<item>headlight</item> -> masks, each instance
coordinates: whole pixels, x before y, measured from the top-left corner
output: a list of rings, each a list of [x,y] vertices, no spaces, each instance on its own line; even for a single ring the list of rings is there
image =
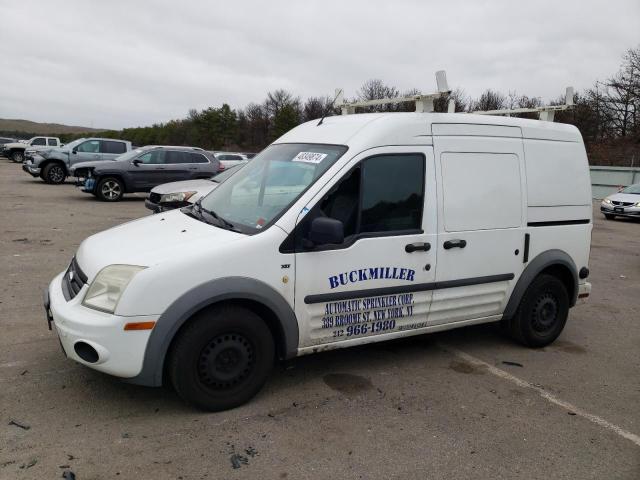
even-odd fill
[[[186,201],[195,194],[198,192],[192,191],[187,192],[180,192],[165,194],[161,195],[159,203],[164,203],[181,202]]]
[[[603,198],[603,203],[606,204],[611,205],[612,203],[610,199],[609,198],[605,198],[604,200]]]
[[[634,205],[636,207],[640,207],[640,202],[639,202]]]
[[[83,305],[90,308],[110,313],[114,312],[120,298],[128,284],[135,275],[146,267],[130,265],[111,265],[102,269],[95,278],[91,284],[83,300]]]

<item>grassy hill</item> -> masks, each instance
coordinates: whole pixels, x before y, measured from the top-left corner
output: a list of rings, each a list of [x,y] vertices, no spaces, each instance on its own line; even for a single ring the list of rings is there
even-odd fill
[[[78,126],[72,126],[53,123],[41,123],[19,119],[0,119],[0,132],[8,133],[12,132],[17,134],[20,133],[26,133],[36,135],[72,134],[75,134],[87,132],[96,132],[104,130]]]

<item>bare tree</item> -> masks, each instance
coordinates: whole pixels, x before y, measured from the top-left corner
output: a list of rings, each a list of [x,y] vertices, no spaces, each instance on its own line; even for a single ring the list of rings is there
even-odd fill
[[[363,101],[374,100],[386,98],[395,98],[399,96],[399,92],[397,88],[392,86],[386,85],[381,79],[370,79],[363,84],[357,93],[358,100]],[[382,105],[363,108],[363,110],[367,112],[399,111],[397,105],[393,104],[389,104],[385,105]]]
[[[330,116],[335,114],[335,111],[332,107],[333,99],[328,97],[309,97],[304,104],[302,111],[303,122],[321,118],[324,115]]]
[[[490,89],[486,89],[477,100],[471,100],[469,109],[471,112],[476,111],[482,111],[504,109],[506,104],[506,98],[504,94]]]
[[[448,94],[441,96],[434,101],[434,112],[447,112],[448,110],[449,101],[452,100],[454,101],[454,112],[465,112],[469,105],[469,100],[466,96],[465,91],[459,88],[457,88]]]

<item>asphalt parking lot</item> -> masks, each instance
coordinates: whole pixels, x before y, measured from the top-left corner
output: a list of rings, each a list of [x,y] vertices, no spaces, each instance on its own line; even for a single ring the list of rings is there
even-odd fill
[[[572,309],[566,329],[554,345],[540,350],[528,350],[501,336],[493,325],[482,326],[299,358],[276,368],[265,389],[249,404],[231,411],[209,414],[190,409],[170,390],[132,386],[64,359],[55,335],[46,329],[41,290],[65,267],[81,241],[90,234],[147,214],[141,195],[116,204],[104,204],[68,185],[48,185],[23,173],[20,166],[0,158],[0,452],[0,478],[60,478],[66,469],[74,472],[78,480],[112,478],[196,479],[209,478],[309,479],[314,478],[523,478],[640,479],[640,221],[606,221],[594,207],[595,226],[592,239],[591,266],[592,295],[589,302]]]

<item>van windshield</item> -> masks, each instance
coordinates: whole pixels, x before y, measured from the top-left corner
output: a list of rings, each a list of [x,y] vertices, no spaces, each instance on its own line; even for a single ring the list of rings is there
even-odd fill
[[[331,165],[345,153],[348,147],[332,145],[312,144],[279,144],[268,147],[249,163],[201,200],[201,207],[206,211],[213,212],[225,222],[244,233],[255,233],[269,224],[287,210],[309,186],[313,184]]]

